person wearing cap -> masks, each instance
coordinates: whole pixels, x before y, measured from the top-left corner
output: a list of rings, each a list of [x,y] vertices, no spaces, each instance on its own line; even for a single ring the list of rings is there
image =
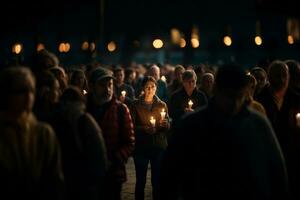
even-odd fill
[[[113,74],[110,70],[100,67],[99,67],[91,71],[89,79],[89,92],[87,100],[87,111],[95,118],[102,130],[107,150],[107,157],[110,164],[105,178],[104,190],[106,199],[111,200],[117,200],[121,199],[122,182],[123,184],[126,180],[125,164],[128,158],[133,153],[135,139],[133,125],[129,110],[127,106],[116,99],[113,95]]]
[[[289,190],[285,162],[279,145],[271,125],[267,118],[251,110],[246,106],[245,102],[247,90],[247,80],[245,71],[240,67],[231,64],[220,68],[216,77],[216,92],[214,97],[209,100],[209,105],[182,118],[181,124],[172,137],[163,160],[159,191],[160,195],[160,199],[181,199],[185,200],[194,199],[223,199],[227,198],[236,200],[245,199],[251,200],[258,199],[262,200],[285,199],[289,199]]]

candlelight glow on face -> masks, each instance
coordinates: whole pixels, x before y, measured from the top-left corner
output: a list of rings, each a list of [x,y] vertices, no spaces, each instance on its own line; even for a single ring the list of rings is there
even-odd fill
[[[192,100],[189,100],[188,104],[188,108],[191,109],[193,105],[193,104]]]
[[[166,115],[166,114],[164,107],[160,113],[161,115],[161,120],[164,120]]]
[[[152,115],[150,118],[150,122],[152,127],[156,127],[155,126],[156,121]]]

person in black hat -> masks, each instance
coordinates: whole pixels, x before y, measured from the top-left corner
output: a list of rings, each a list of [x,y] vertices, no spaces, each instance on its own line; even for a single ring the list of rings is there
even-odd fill
[[[161,199],[225,199],[223,198],[250,200],[259,199],[263,200],[284,199],[289,199],[289,190],[285,162],[279,145],[269,121],[264,117],[253,111],[248,108],[245,103],[247,88],[247,80],[245,71],[239,66],[231,65],[220,67],[216,77],[216,92],[214,97],[209,100],[208,106],[201,109],[188,115],[182,119],[181,125],[175,132],[167,148],[162,167],[159,192]]]
[[[106,200],[117,200],[121,199],[122,184],[126,181],[126,177],[125,164],[128,158],[132,154],[134,147],[134,140],[135,142],[133,124],[129,110],[127,106],[116,99],[113,95],[113,74],[110,70],[100,67],[98,67],[91,72],[89,82],[89,91],[87,103],[87,110],[96,120],[103,131],[103,135],[107,149],[107,155],[110,165],[106,174],[104,190]]]

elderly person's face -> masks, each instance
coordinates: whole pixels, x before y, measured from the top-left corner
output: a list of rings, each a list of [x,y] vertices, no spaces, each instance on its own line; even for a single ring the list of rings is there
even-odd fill
[[[21,114],[25,112],[31,112],[34,104],[35,94],[35,83],[33,79],[29,76],[26,76],[12,83],[11,91],[8,95],[9,100],[8,103],[9,110],[14,112],[15,113]]]
[[[156,66],[157,67],[152,67],[150,70],[149,75],[154,77],[156,79],[154,80],[159,80],[160,78],[160,69]]]
[[[96,99],[103,103],[107,102],[111,100],[113,95],[113,79],[111,78],[105,78],[96,82],[93,88],[93,92],[95,95]]]

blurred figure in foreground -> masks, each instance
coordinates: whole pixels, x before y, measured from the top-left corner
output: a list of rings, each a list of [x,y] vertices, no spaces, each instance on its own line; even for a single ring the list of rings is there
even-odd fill
[[[165,157],[163,161],[160,186],[160,199],[170,199],[174,200],[179,199],[187,200],[194,199],[221,199],[228,198],[236,200],[262,200],[289,199],[289,192],[287,175],[285,163],[280,147],[269,121],[264,117],[248,109],[245,103],[247,88],[246,72],[240,67],[229,65],[219,69],[216,78],[216,94],[209,102],[208,106],[188,115],[183,119],[180,127],[175,132],[167,149]]]

